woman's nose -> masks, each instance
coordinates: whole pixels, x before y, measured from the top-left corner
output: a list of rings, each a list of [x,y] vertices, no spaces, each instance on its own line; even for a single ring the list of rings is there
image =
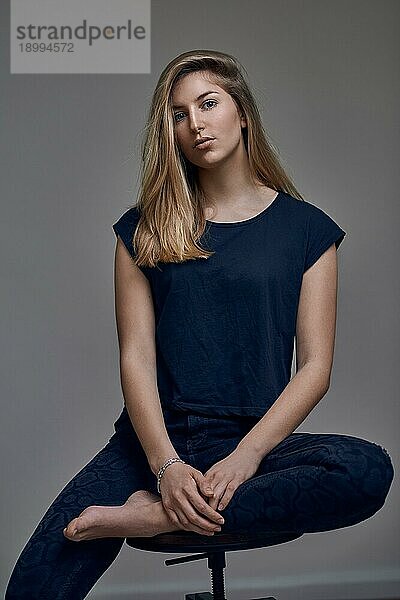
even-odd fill
[[[190,113],[189,114],[189,124],[191,131],[196,133],[199,129],[200,128],[204,128],[202,119],[201,119],[199,115],[192,112]]]

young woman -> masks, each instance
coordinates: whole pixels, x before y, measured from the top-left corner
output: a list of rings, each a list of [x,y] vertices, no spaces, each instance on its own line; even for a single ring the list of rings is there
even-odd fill
[[[62,490],[38,525],[15,566],[7,590],[6,599],[74,600],[84,598],[118,554],[126,536],[149,536],[181,529],[205,535],[248,530],[317,532],[345,527],[369,518],[383,506],[395,473],[388,452],[378,444],[349,435],[293,433],[329,389],[335,340],[337,284],[337,250],[346,233],[321,209],[302,198],[284,171],[264,131],[257,107],[237,59],[221,52],[197,50],[176,56],[163,70],[153,96],[143,149],[142,184],[137,204],[127,210],[113,226],[117,239],[115,263],[115,298],[124,407],[108,443]],[[296,373],[291,377],[294,340],[296,344]]]

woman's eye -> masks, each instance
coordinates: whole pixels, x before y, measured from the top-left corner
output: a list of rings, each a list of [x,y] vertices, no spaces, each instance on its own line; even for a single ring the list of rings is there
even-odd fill
[[[206,104],[210,102],[216,104],[217,104],[216,101],[212,100],[207,100],[203,103]],[[208,110],[207,108],[206,110]]]
[[[202,105],[202,107],[205,107],[205,110],[210,110],[218,103],[214,100],[208,99],[210,100],[206,100]],[[176,122],[178,122],[182,119],[177,118],[180,116],[178,115],[182,115],[185,113],[180,112],[179,113],[175,113],[174,116]],[[209,103],[213,104],[210,107]],[[208,105],[206,108],[205,105]]]

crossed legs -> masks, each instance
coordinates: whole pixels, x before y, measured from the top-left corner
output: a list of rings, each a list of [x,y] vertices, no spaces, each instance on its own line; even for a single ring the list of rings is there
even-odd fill
[[[143,451],[134,446],[120,444],[117,438],[105,446],[63,489],[44,515],[22,552],[13,570],[4,600],[82,600],[120,552],[125,536],[151,535],[176,529],[168,520],[159,498],[150,491],[154,488],[154,477],[149,468]],[[223,513],[225,521],[220,533],[245,531],[255,527],[259,530],[314,532],[330,530],[352,525],[370,517],[383,506],[395,472],[387,451],[374,443],[352,436],[328,434],[294,433],[279,444],[262,460],[255,475],[239,487]],[[227,447],[225,443],[218,454],[214,449],[202,455],[204,464],[193,465],[203,471],[222,458]],[[64,534],[73,531],[80,515],[87,518],[81,521],[75,544]]]

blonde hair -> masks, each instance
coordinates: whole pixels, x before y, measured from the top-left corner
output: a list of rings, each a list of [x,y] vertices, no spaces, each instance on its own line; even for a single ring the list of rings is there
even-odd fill
[[[189,73],[201,71],[230,95],[245,118],[248,125],[242,131],[252,179],[278,191],[287,192],[300,200],[304,200],[280,164],[277,151],[267,138],[255,100],[242,73],[244,69],[237,59],[228,54],[212,50],[193,50],[181,54],[168,63],[161,74],[153,94],[141,147],[142,160],[140,177],[141,181],[139,196],[136,206],[141,215],[132,239],[135,252],[135,263],[139,266],[155,267],[158,262],[182,262],[190,259],[207,258],[214,253],[200,247],[197,242],[204,232],[206,225],[205,213],[206,199],[198,182],[196,166],[189,162],[182,153],[175,139],[175,124],[172,106],[172,91],[175,83]]]

